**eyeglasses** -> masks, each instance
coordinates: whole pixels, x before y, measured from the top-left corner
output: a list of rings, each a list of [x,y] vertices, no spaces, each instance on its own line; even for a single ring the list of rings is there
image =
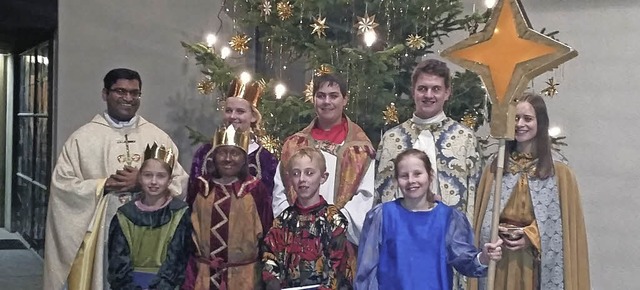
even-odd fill
[[[126,97],[127,95],[131,95],[131,97],[138,99],[142,98],[141,97],[141,91],[139,90],[129,90],[122,88],[116,88],[114,89],[110,89],[107,91],[112,92],[113,92],[120,97]]]

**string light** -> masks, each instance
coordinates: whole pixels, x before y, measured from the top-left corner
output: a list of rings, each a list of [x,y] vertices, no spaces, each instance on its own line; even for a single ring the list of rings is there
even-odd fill
[[[216,43],[217,39],[216,35],[211,33],[206,36],[206,42],[208,47],[211,47]]]
[[[373,44],[377,39],[377,35],[375,31],[373,30],[367,30],[364,34],[364,41],[367,47],[371,47]]]
[[[551,137],[556,137],[560,135],[561,133],[561,128],[557,127],[552,127],[548,130],[550,138]]]
[[[281,99],[283,95],[284,95],[286,91],[286,87],[282,84],[280,83],[275,86],[275,93],[276,99]]]
[[[240,79],[243,84],[247,84],[248,83],[251,81],[251,75],[247,72],[242,72],[240,76]]]
[[[220,52],[220,56],[222,59],[226,59],[231,53],[231,49],[227,46],[225,46],[221,48]]]

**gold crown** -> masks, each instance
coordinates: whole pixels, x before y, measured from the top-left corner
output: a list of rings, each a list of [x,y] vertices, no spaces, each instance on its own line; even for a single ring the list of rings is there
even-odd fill
[[[226,98],[235,97],[242,98],[248,101],[252,106],[257,107],[257,104],[260,98],[265,86],[264,81],[254,81],[244,84],[239,77],[232,80]]]
[[[226,145],[229,146],[234,146],[238,147],[248,153],[249,144],[251,140],[251,132],[249,131],[236,130],[231,124],[225,129],[224,127],[220,127],[214,135],[212,145],[213,143],[213,148]]]
[[[175,161],[175,156],[171,148],[168,148],[163,145],[159,146],[154,142],[151,147],[148,143],[144,152],[144,160],[151,159],[151,158],[160,160],[168,164],[172,169]]]

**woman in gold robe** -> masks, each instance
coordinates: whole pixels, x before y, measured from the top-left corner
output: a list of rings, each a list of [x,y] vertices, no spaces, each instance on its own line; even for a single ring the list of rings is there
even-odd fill
[[[538,95],[527,93],[517,100],[515,140],[507,142],[502,184],[499,235],[503,242],[503,258],[497,264],[494,290],[575,290],[590,289],[590,281],[586,232],[577,183],[574,174],[566,164],[553,160],[550,139],[548,132],[549,120],[544,100]],[[490,237],[494,184],[497,163],[495,159],[483,172],[476,198],[474,218],[475,235],[479,245],[489,241]],[[471,280],[469,289],[486,289],[486,279]]]

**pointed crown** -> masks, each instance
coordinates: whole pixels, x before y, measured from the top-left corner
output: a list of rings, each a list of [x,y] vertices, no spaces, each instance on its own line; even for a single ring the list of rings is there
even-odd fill
[[[151,159],[157,159],[162,161],[168,164],[172,169],[175,161],[175,156],[171,148],[168,148],[163,145],[159,146],[154,142],[151,147],[148,143],[144,152],[144,160]]]
[[[264,81],[251,81],[247,83],[243,83],[239,77],[236,77],[231,83],[226,97],[236,97],[244,99],[248,101],[252,106],[257,107],[257,104],[265,87]]]
[[[219,146],[223,146],[225,145],[230,146],[234,146],[238,147],[248,153],[249,144],[251,140],[251,132],[249,131],[236,130],[231,124],[226,128],[220,127],[214,135],[212,144],[214,149]]]

